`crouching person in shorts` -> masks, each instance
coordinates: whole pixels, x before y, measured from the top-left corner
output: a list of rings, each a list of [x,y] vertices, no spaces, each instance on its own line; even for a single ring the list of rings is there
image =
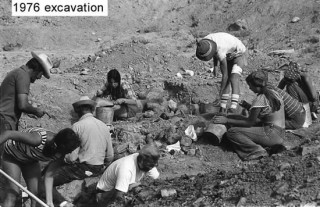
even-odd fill
[[[197,58],[203,61],[208,61],[212,59],[214,64],[214,71],[218,70],[216,69],[220,62],[220,69],[222,74],[222,78],[220,92],[220,112],[224,113],[228,112],[231,113],[235,113],[238,105],[240,90],[240,78],[243,70],[246,65],[247,67],[247,54],[245,45],[236,37],[230,34],[222,32],[213,33],[206,36],[198,42],[197,40],[197,45],[196,54]],[[231,99],[231,105],[227,112],[227,103],[230,98]],[[231,97],[230,96],[231,91]]]
[[[116,200],[125,203],[124,194],[128,192],[130,184],[133,184],[139,182],[145,174],[156,180],[159,176],[159,173],[156,167],[160,156],[158,149],[154,145],[148,144],[142,148],[139,152],[122,158],[112,163],[105,171],[97,184],[96,191],[97,189],[96,198],[99,207],[106,206],[112,202]]]

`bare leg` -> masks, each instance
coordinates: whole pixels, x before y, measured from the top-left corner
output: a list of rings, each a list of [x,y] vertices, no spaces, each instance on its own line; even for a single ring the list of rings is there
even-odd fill
[[[34,194],[36,197],[38,194],[38,186],[39,180],[41,176],[40,164],[38,162],[36,163],[25,165],[22,169],[22,174],[26,182],[28,188],[30,192]],[[33,199],[31,199],[31,207],[36,207],[37,202]]]
[[[6,196],[4,201],[3,206],[8,207],[14,207],[15,205],[16,199],[20,192],[19,187],[10,181],[8,181],[7,186],[7,191]],[[6,160],[5,156],[3,160],[2,159],[2,164],[4,172],[6,173],[15,180],[20,183],[21,179],[20,180],[21,174],[21,169],[19,165],[10,161]]]
[[[240,75],[236,73],[232,73],[230,79],[232,90],[232,94],[240,94],[240,83],[239,78],[240,80]]]

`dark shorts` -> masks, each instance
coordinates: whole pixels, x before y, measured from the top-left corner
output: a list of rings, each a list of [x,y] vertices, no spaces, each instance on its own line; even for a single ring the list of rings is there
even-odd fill
[[[90,165],[85,163],[81,163],[67,164],[66,162],[66,164],[62,166],[54,172],[54,186],[58,186],[63,184],[68,183],[74,180],[81,180],[90,177],[94,177],[98,176],[102,174],[104,169],[104,165]]]

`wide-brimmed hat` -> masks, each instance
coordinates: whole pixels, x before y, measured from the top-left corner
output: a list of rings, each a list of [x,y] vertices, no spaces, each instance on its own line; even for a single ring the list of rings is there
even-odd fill
[[[96,105],[96,102],[92,100],[87,96],[82,96],[81,98],[80,96],[80,100],[72,104],[74,109],[76,110],[78,108],[83,105],[89,105],[93,107],[97,106]]]
[[[197,41],[197,45],[196,54],[197,58],[203,61],[208,61],[212,59],[217,50],[217,46],[215,42],[209,39],[203,39],[199,41]]]
[[[36,54],[35,52],[31,52],[32,57],[36,59],[41,65],[43,69],[43,74],[48,80],[50,77],[50,69],[53,68],[53,65],[51,61],[47,55],[42,53],[43,54]]]

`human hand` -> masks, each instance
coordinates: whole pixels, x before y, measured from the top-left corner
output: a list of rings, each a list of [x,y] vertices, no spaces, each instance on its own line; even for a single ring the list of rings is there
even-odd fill
[[[118,98],[115,102],[114,100],[114,105],[118,105],[125,104],[125,99],[121,98],[119,100]]]
[[[47,202],[47,205],[50,207],[54,207],[54,206],[53,202]]]
[[[228,118],[224,116],[215,116],[212,118],[212,122],[216,124],[226,124],[228,122]]]
[[[36,113],[34,114],[39,118],[43,117],[46,113],[45,111],[41,109],[37,109]]]
[[[231,53],[228,53],[226,56],[227,60],[231,60],[237,57],[239,55],[235,52]]]
[[[96,91],[96,96],[101,96],[103,93],[104,92],[100,89]]]

